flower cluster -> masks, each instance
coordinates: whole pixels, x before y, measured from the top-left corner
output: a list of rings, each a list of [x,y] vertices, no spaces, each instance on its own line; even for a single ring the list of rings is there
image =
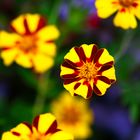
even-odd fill
[[[115,26],[122,27],[124,29],[132,28],[136,28],[137,25],[136,16],[139,20],[140,18],[140,1],[138,0],[96,0],[95,5],[97,9],[97,14],[98,12],[99,17],[104,18],[106,18],[110,16],[117,11],[118,11],[116,17],[115,15],[114,22]]]
[[[114,83],[116,79],[115,74],[114,63],[114,59],[108,52],[105,48],[100,49],[99,50],[95,44],[92,44],[88,45],[84,44],[79,47],[73,47],[69,52],[64,58],[64,61],[61,66],[61,71],[60,75],[64,82],[64,87],[70,92],[72,96],[77,94],[83,96],[84,98],[88,98],[92,96],[92,95],[93,90],[96,94],[100,96],[105,94],[106,90],[110,87],[112,83]]]
[[[4,133],[2,137],[2,140],[73,140],[73,136],[70,135],[70,134],[63,131],[59,129],[58,130],[57,123],[55,117],[51,114],[49,113],[45,113],[47,114],[43,114],[36,117],[35,118],[32,125],[31,125],[27,123],[21,123],[17,126],[9,131]]]
[[[4,64],[8,66],[9,65],[14,61],[18,64],[26,68],[33,68],[36,72],[40,73],[44,72],[49,69],[53,65],[54,61],[54,57],[56,53],[56,46],[53,41],[59,37],[59,32],[57,28],[53,25],[50,25],[46,26],[45,19],[38,14],[23,14],[25,15],[21,15],[12,21],[11,24],[12,33],[9,33],[5,31],[1,31],[0,34],[0,40],[1,56],[4,61]]]

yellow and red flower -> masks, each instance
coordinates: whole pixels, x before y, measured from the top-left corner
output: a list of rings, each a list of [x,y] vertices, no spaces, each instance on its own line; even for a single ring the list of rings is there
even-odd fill
[[[2,140],[73,140],[73,136],[72,136],[68,133],[60,130],[60,129],[57,128],[57,123],[55,118],[52,114],[48,113],[44,114],[37,116],[34,120],[32,125],[30,125],[27,123],[20,123],[19,125],[7,132],[4,132],[2,136]]]
[[[77,98],[79,97],[74,98],[69,94],[66,91],[62,93],[59,98],[54,101],[51,106],[51,109],[55,116],[56,116],[58,124],[60,128],[61,129],[66,131],[70,133],[74,136],[75,139],[80,140],[84,140],[92,135],[92,131],[90,127],[94,120],[94,117],[93,112],[89,107],[89,103],[82,98]]]
[[[108,52],[105,48],[100,49],[99,50],[95,44],[88,45],[84,44],[79,47],[74,47],[68,52],[64,58],[64,61],[61,66],[61,71],[60,75],[64,82],[64,87],[70,92],[72,96],[75,95],[80,95],[84,97],[84,98],[88,98],[92,96],[92,92],[94,91],[98,96],[104,95],[106,91],[111,85],[113,83],[116,81],[114,65],[114,59]]]
[[[57,28],[53,25],[46,25],[45,19],[38,14],[23,14],[18,17],[11,22],[11,25],[12,33],[11,33],[5,31],[1,31],[0,34],[0,40],[1,56],[4,61],[4,64],[8,66],[9,65],[14,61],[18,64],[26,68],[32,68],[37,72],[41,73],[47,70],[53,66],[54,61],[54,57],[56,53],[56,46],[53,41],[59,37],[59,32]]]
[[[96,9],[97,7],[97,12],[99,16],[99,17],[104,18],[106,18],[110,16],[117,11],[118,11],[117,14],[114,19],[114,25],[120,27],[122,27],[124,29],[132,28],[136,28],[137,26],[136,16],[139,20],[140,18],[140,0],[96,0],[95,3]]]

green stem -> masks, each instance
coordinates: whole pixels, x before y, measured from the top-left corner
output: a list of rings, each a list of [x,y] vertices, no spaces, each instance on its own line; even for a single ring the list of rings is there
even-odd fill
[[[49,24],[56,24],[58,16],[59,11],[58,13],[59,10],[60,0],[56,0],[53,4],[54,4],[51,10],[51,13],[49,17]]]
[[[45,74],[41,74],[40,76],[39,74],[38,80],[37,93],[37,97],[36,97],[33,109],[33,116],[35,116],[41,113],[42,113],[42,112],[44,108],[46,97],[47,86]]]
[[[126,34],[125,34],[121,44],[120,47],[119,51],[116,53],[115,58],[116,62],[118,62],[125,54],[128,49],[131,45],[130,44],[134,36],[134,32],[131,30],[126,31]]]

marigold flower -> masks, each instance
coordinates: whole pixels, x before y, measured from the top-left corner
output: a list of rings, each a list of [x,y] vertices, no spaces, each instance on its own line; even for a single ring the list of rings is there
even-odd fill
[[[70,92],[72,96],[77,94],[83,96],[84,98],[88,98],[92,96],[92,92],[94,91],[98,96],[104,95],[106,91],[116,79],[115,74],[114,63],[114,59],[108,52],[105,48],[99,49],[96,48],[98,47],[94,44],[88,45],[84,44],[80,46],[82,47],[73,47],[69,52],[64,58],[64,62],[62,63],[61,70],[61,74],[60,72],[61,77],[64,81],[64,87]]]
[[[90,126],[91,125],[94,119],[94,116],[92,111],[89,107],[89,104],[84,99],[76,97],[77,98],[74,98],[67,93],[66,91],[62,93],[58,99],[57,99],[52,103],[51,108],[52,111],[56,117],[60,128],[63,129],[68,132],[72,134],[73,134],[74,138],[78,140],[84,140],[89,137],[92,133],[92,129],[91,131]]]
[[[33,122],[32,126],[27,123],[20,123],[19,125],[7,132],[4,132],[2,136],[2,140],[73,140],[73,138],[69,133],[62,131],[61,130],[57,128],[57,123],[55,118],[52,114],[48,113],[44,114],[43,114],[36,117],[35,118]]]
[[[106,18],[110,16],[117,11],[118,11],[117,14],[114,19],[114,25],[120,27],[122,27],[124,29],[132,28],[136,28],[137,26],[136,16],[139,20],[140,18],[140,0],[96,0],[95,3],[96,9],[97,7],[97,12],[99,16],[99,17],[104,18]]]
[[[1,31],[0,34],[0,38],[1,56],[4,61],[4,64],[8,66],[9,65],[14,61],[18,64],[26,68],[34,68],[36,72],[42,73],[43,72],[49,69],[53,65],[54,61],[53,57],[55,56],[56,52],[56,46],[53,41],[59,37],[59,32],[57,28],[53,25],[51,25],[45,26],[45,19],[38,14],[23,14],[18,17],[11,22],[11,28],[13,32],[9,33],[5,31]]]

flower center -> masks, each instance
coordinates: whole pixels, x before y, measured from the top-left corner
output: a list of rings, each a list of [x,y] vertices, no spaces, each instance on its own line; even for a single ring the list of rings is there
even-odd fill
[[[72,125],[76,124],[79,120],[80,112],[79,111],[74,108],[76,107],[68,107],[66,108],[65,109],[65,110],[62,114],[62,121],[61,119],[62,123],[64,123],[68,125]]]
[[[17,42],[17,45],[22,51],[27,52],[31,51],[35,52],[36,50],[36,45],[37,37],[34,35],[27,35],[29,36],[24,36],[22,40],[19,42]]]
[[[119,0],[121,5],[125,7],[128,7],[132,5],[134,0]]]
[[[89,81],[94,78],[97,74],[97,68],[94,63],[89,62],[91,63],[86,63],[80,68],[79,73],[80,71],[79,75],[81,78],[85,78],[88,82]]]
[[[50,136],[50,135],[45,136],[45,135],[37,133],[33,133],[30,138],[30,140],[49,140]]]

